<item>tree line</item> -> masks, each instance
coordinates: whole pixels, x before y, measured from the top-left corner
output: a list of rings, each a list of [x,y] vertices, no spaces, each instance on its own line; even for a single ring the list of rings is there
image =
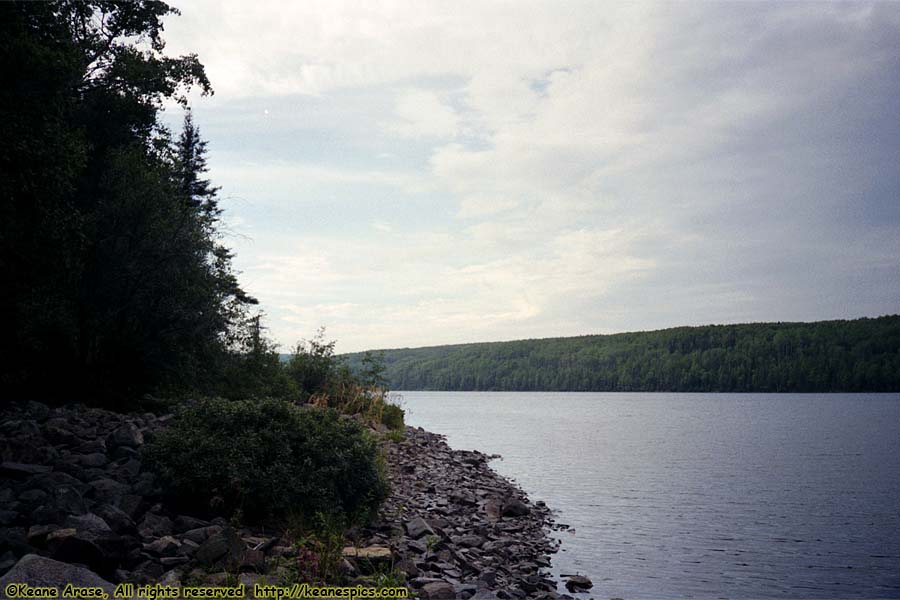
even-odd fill
[[[871,318],[803,323],[763,323],[672,328],[658,331],[387,350],[383,351],[385,376],[393,390],[624,391],[717,392],[900,392],[900,315]],[[359,361],[361,354],[346,355],[352,369]]]
[[[205,395],[233,398],[274,397],[303,402],[332,393],[348,399],[370,383],[343,370],[323,336],[297,345],[290,361],[282,363],[266,332],[258,302],[240,286],[223,233],[217,187],[207,178],[207,146],[189,108],[189,92],[214,93],[197,55],[167,56],[163,36],[163,19],[179,11],[158,0],[56,0],[48,2],[0,2],[0,225],[0,325],[0,387],[5,401],[33,398],[57,402],[76,401],[128,409],[146,395],[171,398]],[[181,131],[170,131],[161,119],[164,104],[184,111]]]

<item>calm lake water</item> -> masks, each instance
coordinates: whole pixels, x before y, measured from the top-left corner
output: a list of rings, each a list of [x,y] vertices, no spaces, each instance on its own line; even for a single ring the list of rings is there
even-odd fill
[[[543,499],[574,532],[559,533],[563,550],[553,558],[554,574],[579,572],[593,578],[593,598],[900,598],[900,395],[826,394],[721,394],[400,392],[409,424],[447,435],[451,447],[501,454],[504,459],[492,462],[493,469],[518,482],[533,500]]]

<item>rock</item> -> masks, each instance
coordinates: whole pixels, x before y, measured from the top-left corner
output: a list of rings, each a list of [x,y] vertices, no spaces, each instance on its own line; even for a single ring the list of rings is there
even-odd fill
[[[174,533],[183,533],[192,530],[209,526],[210,522],[188,516],[180,515],[175,518],[173,524]]]
[[[129,492],[129,488],[127,485],[112,479],[104,477],[96,480],[92,480],[89,484],[93,492],[93,497],[99,499],[109,502],[115,502],[117,498],[121,497]]]
[[[74,528],[80,532],[107,533],[112,531],[108,524],[100,517],[92,513],[87,514],[67,517],[64,523],[64,527],[69,528]]]
[[[242,556],[238,568],[240,572],[253,572],[261,574],[266,573],[266,562],[264,552],[257,550],[245,550]]]
[[[111,576],[118,565],[118,557],[107,554],[96,542],[92,536],[80,533],[73,529],[58,530],[48,535],[47,540],[47,546],[50,551],[51,558],[62,562],[83,564],[92,570],[98,573]]]
[[[27,541],[27,531],[22,527],[9,527],[5,528],[0,528],[0,552],[11,551],[18,556],[27,554],[33,551]]]
[[[167,572],[158,582],[161,586],[176,587],[181,587],[181,577],[177,570],[174,569]],[[166,566],[165,561],[173,561],[171,557],[162,559],[164,566]],[[175,564],[171,565],[175,567]]]
[[[164,569],[161,564],[151,560],[147,560],[138,565],[132,572],[132,577],[136,583],[147,583],[158,580],[164,574]]]
[[[189,539],[184,539],[179,549],[179,554],[190,557],[194,555],[199,547],[199,544]]]
[[[24,478],[35,474],[48,473],[52,471],[52,467],[43,465],[29,464],[10,462],[2,462],[0,465],[0,477],[13,478]]]
[[[25,583],[34,587],[57,587],[61,591],[69,583],[81,587],[101,587],[111,599],[115,587],[113,584],[87,569],[73,565],[32,554],[26,554],[0,579],[0,598],[7,598],[6,588],[9,583]],[[68,598],[60,593],[59,598]]]
[[[18,511],[10,510],[0,510],[0,526],[5,527],[11,525],[18,519],[19,515]]]
[[[45,544],[48,535],[59,528],[56,524],[50,524],[48,525],[34,525],[29,528],[27,535],[28,544],[40,548]]]
[[[107,457],[104,453],[97,452],[95,453],[87,454],[79,456],[79,463],[87,467],[104,467],[109,461]]]
[[[502,507],[501,501],[495,498],[491,498],[485,502],[484,509],[489,521],[494,522],[498,521],[501,517]]]
[[[434,531],[430,525],[421,517],[416,517],[405,524],[407,534],[414,539],[418,539],[426,535],[434,535]]]
[[[392,557],[392,553],[389,548],[381,546],[370,546],[361,548],[351,547],[345,547],[342,552],[342,555],[347,558],[380,561],[389,561]]]
[[[135,494],[125,494],[119,498],[113,504],[129,517],[130,519],[135,520],[144,512],[146,505],[144,498]]]
[[[456,600],[456,592],[454,587],[451,583],[444,581],[435,581],[424,585],[419,591],[420,597],[424,600]]]
[[[172,556],[176,554],[181,545],[178,540],[171,536],[164,536],[154,541],[145,545],[145,549],[155,554],[162,556]]]
[[[204,542],[211,536],[219,533],[224,529],[220,526],[216,525],[210,525],[212,526],[201,527],[184,532],[182,537],[190,540],[198,544],[202,544]]]
[[[593,585],[592,581],[587,577],[579,575],[569,575],[567,580],[565,586],[568,591],[573,593],[589,589],[594,586]]]
[[[19,494],[18,499],[30,508],[34,508],[43,503],[49,496],[44,490],[38,489],[29,489]]]
[[[520,500],[516,499],[512,499],[504,503],[502,509],[501,513],[503,517],[521,517],[529,514],[530,508]]]
[[[137,448],[144,444],[144,439],[143,435],[138,427],[132,423],[126,423],[113,431],[106,439],[106,443],[108,447],[113,448],[124,446],[124,447]]]
[[[177,566],[190,562],[189,558],[185,556],[165,556],[160,559],[160,563],[167,569],[170,569]]]
[[[50,416],[51,410],[48,405],[34,400],[28,400],[25,406],[25,411],[30,417],[39,421],[44,421]]]
[[[481,547],[485,543],[485,539],[480,536],[472,534],[468,534],[454,538],[453,539],[453,543],[458,546],[464,548],[476,548]]]
[[[172,521],[167,517],[148,512],[138,527],[138,531],[142,537],[149,537],[156,538],[172,534],[173,526]]]
[[[123,511],[117,507],[110,504],[101,504],[94,507],[94,512],[104,520],[114,532],[120,534],[133,533],[137,530],[134,521]]]
[[[58,471],[40,473],[30,478],[27,484],[29,488],[36,488],[41,489],[54,496],[60,488],[68,487],[73,489],[82,495],[88,490],[88,486],[84,482],[69,474]]]
[[[45,537],[46,543],[51,543],[57,540],[61,540],[66,538],[71,537],[77,534],[77,529],[73,528],[62,528],[60,529],[56,529],[48,533]]]
[[[198,548],[195,554],[196,560],[204,565],[213,565],[221,561],[232,564],[239,564],[244,551],[244,547],[243,543],[231,527],[223,529],[220,533],[211,536]]]
[[[63,513],[74,515],[79,515],[87,512],[86,505],[81,493],[74,487],[66,485],[57,488],[54,500],[55,507]]]

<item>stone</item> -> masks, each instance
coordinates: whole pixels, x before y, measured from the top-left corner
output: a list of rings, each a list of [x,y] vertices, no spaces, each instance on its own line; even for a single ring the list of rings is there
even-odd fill
[[[503,517],[521,517],[529,514],[530,508],[523,502],[517,499],[513,499],[504,503],[502,509],[501,513]]]
[[[45,502],[49,496],[44,490],[38,489],[29,489],[19,494],[18,499],[30,508],[34,508]]]
[[[10,462],[2,462],[0,465],[0,476],[8,478],[16,478],[21,479],[33,475],[44,473],[48,473],[52,471],[52,467],[41,465]]]
[[[135,583],[147,583],[156,581],[164,574],[164,567],[159,563],[151,560],[147,560],[139,564],[132,572],[132,576]]]
[[[416,517],[405,524],[407,534],[414,539],[418,539],[426,535],[434,535],[434,531],[430,525],[421,517]]]
[[[123,446],[133,448],[138,448],[144,444],[144,436],[138,427],[132,423],[126,423],[113,431],[106,439],[106,443],[108,447],[113,448]]]
[[[587,577],[579,575],[569,575],[567,580],[565,586],[568,591],[573,593],[584,590],[590,589],[593,585],[592,581]]]
[[[175,533],[183,533],[192,530],[209,526],[210,522],[188,516],[180,515],[175,518],[173,522],[173,529]]]
[[[382,546],[370,546],[361,548],[351,547],[345,547],[342,552],[343,556],[348,558],[378,561],[389,561],[392,557],[392,553],[389,548]]]
[[[244,551],[243,543],[231,527],[223,529],[220,533],[211,536],[198,548],[195,554],[196,560],[204,565],[212,565],[222,561],[229,563],[239,563]]]
[[[110,478],[103,477],[98,479],[93,480],[89,482],[90,487],[93,491],[93,497],[104,500],[113,501],[129,492],[129,488],[127,485]]]
[[[104,453],[96,452],[94,453],[81,455],[79,458],[79,463],[87,467],[104,467],[109,461],[107,457]]]
[[[28,529],[27,538],[29,544],[36,547],[42,547],[46,542],[48,535],[59,528],[56,524],[48,524],[46,525],[33,525]]]
[[[180,548],[180,542],[172,536],[164,536],[150,543],[145,545],[145,549],[155,554],[162,556],[174,556]]]
[[[125,494],[119,498],[114,503],[114,505],[127,515],[130,519],[135,520],[144,512],[146,505],[144,498],[135,494]]]
[[[499,499],[491,498],[484,503],[484,510],[489,521],[494,522],[498,521],[500,519],[502,511],[502,505]]]
[[[92,513],[87,514],[67,517],[64,523],[64,527],[69,528],[74,528],[80,532],[107,533],[112,531],[108,524],[100,517]]]
[[[238,568],[240,572],[252,572],[262,574],[266,572],[266,561],[264,552],[257,550],[245,550],[242,555]]]
[[[7,526],[11,525],[18,519],[19,515],[18,511],[12,510],[0,510],[0,526]]]
[[[69,583],[79,587],[101,587],[111,599],[115,588],[113,584],[87,569],[34,554],[26,554],[0,579],[0,598],[6,598],[6,586],[11,583],[26,583],[34,587],[56,587],[60,589],[59,598],[70,598],[61,594],[62,589]]]
[[[142,537],[151,537],[156,538],[172,534],[173,530],[172,520],[167,517],[148,512],[138,527],[138,531]]]
[[[62,562],[83,564],[97,573],[112,575],[117,565],[118,560],[114,557],[107,554],[92,538],[85,534],[80,534],[74,529],[65,529],[56,531],[48,535],[47,545],[50,550],[51,558]]]
[[[454,587],[451,583],[444,581],[435,581],[424,585],[419,591],[421,600],[456,600],[456,592]]]
[[[25,411],[30,417],[40,421],[46,420],[51,415],[51,410],[48,405],[37,401],[30,400],[26,402]]]
[[[166,568],[169,569],[190,562],[189,558],[185,556],[165,556],[160,559],[160,563]]]
[[[189,539],[183,539],[180,547],[178,552],[180,555],[189,556],[189,557],[194,555],[199,547],[199,544]]]
[[[50,494],[58,496],[57,491],[62,488],[66,487],[74,489],[82,496],[89,488],[85,483],[70,474],[56,471],[41,473],[30,478],[27,483],[28,487],[41,489]]]
[[[17,560],[15,554],[12,553],[12,551],[8,551],[1,555],[0,556],[0,576],[1,576],[10,570],[16,564]],[[1,589],[0,593],[3,593]]]
[[[32,552],[33,550],[28,543],[26,530],[22,527],[6,527],[0,529],[0,551],[10,551],[19,556]]]
[[[480,536],[472,534],[469,534],[453,538],[453,542],[458,546],[464,548],[476,548],[480,547],[485,543],[485,539]]]
[[[114,532],[120,534],[136,532],[136,526],[133,520],[123,511],[114,505],[108,504],[100,504],[94,507],[94,512],[104,520]]]
[[[181,587],[181,577],[178,571],[173,569],[165,573],[165,574],[158,582],[161,586],[176,587]],[[167,566],[166,561],[173,561],[173,558],[164,558],[161,563],[165,566]],[[172,563],[171,566],[176,566],[184,563]]]

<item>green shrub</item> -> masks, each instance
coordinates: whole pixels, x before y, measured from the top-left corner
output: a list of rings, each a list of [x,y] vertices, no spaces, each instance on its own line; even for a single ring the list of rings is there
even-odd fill
[[[372,437],[355,421],[340,417],[334,410],[299,407],[281,400],[241,401],[206,399],[183,408],[172,426],[160,433],[150,446],[148,457],[164,487],[177,503],[207,513],[231,513],[239,509],[249,520],[268,520],[288,517],[312,519],[317,513],[332,514],[354,522],[361,522],[371,517],[387,494],[383,460]]]
[[[401,430],[404,426],[404,411],[401,407],[385,401],[381,415],[381,422],[390,429],[395,430]]]

